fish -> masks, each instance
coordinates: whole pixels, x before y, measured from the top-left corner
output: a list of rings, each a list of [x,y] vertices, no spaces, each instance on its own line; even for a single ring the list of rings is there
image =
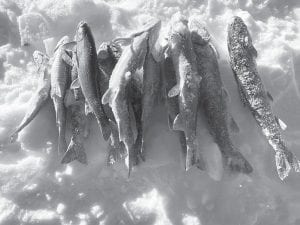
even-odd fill
[[[80,87],[75,89],[68,89],[66,94],[64,103],[66,108],[71,111],[70,112],[71,128],[72,134],[70,142],[68,146],[67,150],[63,156],[61,162],[62,164],[66,164],[71,162],[75,160],[83,164],[88,164],[87,157],[84,146],[84,141],[88,135],[88,119],[85,114],[85,100]],[[72,81],[78,78],[78,73],[76,65],[75,67],[76,54],[72,53],[72,59],[73,65],[71,73],[71,77]]]
[[[48,100],[50,95],[50,82],[51,84],[50,77],[48,61],[49,63],[49,57],[45,54],[39,51],[35,51],[33,54],[33,58],[34,62],[37,67],[39,73],[42,74],[40,78],[37,90],[35,91],[30,100],[27,109],[26,113],[22,121],[10,136],[10,142],[14,142],[18,137],[18,133],[24,129],[35,117]]]
[[[51,89],[50,93],[52,101],[53,101],[56,115],[56,125],[58,128],[58,153],[63,154],[67,149],[67,145],[65,137],[66,127],[66,109],[64,103],[65,94],[68,87],[70,83],[71,75],[71,68],[69,64],[72,60],[70,56],[65,53],[66,46],[65,44],[70,42],[69,37],[64,35],[57,44],[54,51],[53,60],[51,68]]]
[[[145,32],[149,34],[147,45],[147,51],[143,66],[142,87],[142,94],[141,99],[137,99],[133,102],[134,106],[135,117],[138,124],[138,129],[136,143],[136,150],[143,161],[145,160],[145,136],[147,132],[149,125],[149,120],[158,97],[160,90],[160,66],[159,62],[162,61],[164,52],[166,47],[160,45],[159,41],[159,36],[161,28],[161,21],[156,18],[150,18],[140,29],[132,34],[126,38],[118,38],[114,40],[115,42],[124,41],[132,42],[134,38]],[[140,95],[137,91],[136,93],[132,93],[132,98],[135,98],[135,95]]]
[[[229,97],[227,91],[224,86],[221,77],[218,64],[218,55],[216,52],[216,48],[212,46],[210,34],[203,24],[200,23],[198,17],[190,17],[189,22],[189,29],[191,32],[191,39],[193,44],[193,48],[196,54],[197,64],[198,70],[202,78],[200,85],[200,95],[201,97],[199,107],[202,107],[210,133],[221,151],[223,158],[223,164],[229,167],[231,171],[241,172],[247,174],[251,173],[253,169],[251,165],[237,149],[234,145],[231,138],[231,132],[238,128],[238,126],[230,114],[228,110],[227,102]]]
[[[128,98],[127,87],[132,78],[133,73],[138,69],[142,67],[146,55],[147,47],[147,43],[149,35],[148,32],[145,32],[140,35],[134,38],[131,44],[125,47],[124,48],[122,54],[115,67],[112,73],[109,83],[109,88],[105,93],[102,98],[102,104],[109,104],[112,109],[117,125],[119,133],[119,139],[124,143],[126,150],[125,164],[128,169],[128,175],[129,177],[133,166],[137,163],[137,158],[136,153],[134,149],[135,138],[134,137],[132,125],[132,119],[130,115],[130,103]]]
[[[100,72],[101,87],[103,91],[107,91],[109,84],[109,80],[111,76],[113,70],[121,55],[122,51],[121,47],[119,44],[112,42],[103,42],[99,47],[97,52],[98,64]],[[123,158],[123,156],[125,153],[125,149],[124,143],[119,140],[119,135],[118,130],[113,113],[109,105],[104,105],[104,110],[111,122],[111,134],[109,138],[107,164],[111,165]]]
[[[228,33],[227,40],[229,55],[230,59],[230,63],[237,85],[240,97],[242,102],[245,107],[248,107],[266,139],[275,152],[275,160],[277,172],[280,179],[283,180],[287,177],[293,168],[296,172],[300,172],[300,162],[292,152],[288,149],[280,131],[285,128],[282,121],[278,117],[274,115],[271,103],[273,99],[270,94],[266,89],[258,72],[256,64],[257,52],[252,42],[252,39],[247,27],[243,20],[236,15],[229,24],[227,32]]]
[[[78,71],[78,78],[72,82],[71,87],[73,89],[80,87],[87,103],[88,111],[92,111],[95,116],[97,121],[104,140],[108,140],[110,136],[111,132],[110,126],[110,122],[105,112],[101,103],[101,99],[104,92],[100,89],[98,80],[99,72],[98,64],[97,59],[97,54],[94,39],[91,30],[89,26],[85,21],[80,21],[77,27],[75,42],[76,42],[75,48],[76,56],[76,64]]]
[[[142,91],[141,101],[142,103],[142,116],[141,120],[142,124],[141,131],[142,135],[141,140],[141,144],[138,150],[143,158],[145,158],[145,139],[149,125],[149,121],[156,103],[157,103],[159,97],[161,85],[161,73],[160,62],[163,58],[154,56],[162,53],[156,53],[156,49],[154,55],[152,50],[153,46],[157,42],[158,34],[160,30],[161,23],[159,22],[154,28],[149,31],[149,35],[150,34],[148,43],[147,52],[144,63],[143,68]]]
[[[173,130],[173,124],[176,117],[179,113],[179,107],[178,96],[177,96],[170,98],[168,97],[168,93],[171,89],[173,87],[177,84],[176,76],[174,67],[171,56],[167,56],[160,64],[162,74],[163,90],[163,96],[165,100],[165,104],[167,109],[168,122],[169,128],[172,131],[176,132],[177,136],[178,136],[181,148],[181,153],[184,159],[186,158],[186,141],[185,134],[183,131],[179,130],[177,131]]]
[[[197,164],[197,159],[196,155],[198,146],[196,137],[198,105],[199,99],[199,92],[201,77],[198,73],[196,63],[196,56],[193,50],[192,45],[190,32],[188,28],[188,22],[186,18],[178,12],[172,16],[170,23],[170,28],[168,36],[169,49],[168,52],[172,59],[175,71],[177,83],[168,93],[168,97],[173,97],[178,96],[179,108],[179,112],[175,118],[173,124],[173,130],[182,130],[185,134],[187,150],[186,151],[186,163],[185,168],[187,172],[194,164]],[[199,159],[202,159],[201,154],[199,154]]]

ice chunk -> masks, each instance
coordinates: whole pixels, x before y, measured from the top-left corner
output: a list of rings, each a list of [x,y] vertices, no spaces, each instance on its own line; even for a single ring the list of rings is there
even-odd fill
[[[57,211],[58,214],[62,214],[64,211],[66,207],[64,204],[60,203],[57,205],[56,213]]]
[[[18,16],[19,31],[21,38],[21,45],[24,46],[29,45],[33,45],[36,47],[41,48],[43,43],[42,44],[42,40],[47,38],[49,34],[49,27],[48,23],[42,15],[38,13],[27,13],[29,14],[24,14],[19,17]]]
[[[48,38],[44,40],[43,41],[46,52],[46,53],[50,58],[53,54],[53,51],[56,45],[56,41],[55,38],[51,37],[52,38]]]

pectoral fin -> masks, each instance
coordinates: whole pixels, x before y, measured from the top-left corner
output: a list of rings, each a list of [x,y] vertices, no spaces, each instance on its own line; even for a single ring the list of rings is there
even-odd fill
[[[81,87],[80,84],[79,79],[78,78],[74,80],[71,84],[70,89],[77,89]]]
[[[85,115],[87,115],[93,112],[91,108],[87,102],[85,102]]]
[[[230,116],[230,125],[229,123],[230,127],[230,130],[235,133],[239,133],[240,130],[236,122],[233,118],[234,117]]]
[[[180,113],[175,117],[173,124],[173,130],[179,130],[184,131],[184,121]]]
[[[225,87],[222,87],[222,94],[229,103],[231,100],[228,92]]]
[[[69,89],[67,89],[65,95],[64,99],[64,103],[65,107],[68,107],[76,102],[73,92]]]
[[[73,62],[71,57],[69,55],[66,50],[62,53],[62,58],[65,63],[70,66],[73,66]]]
[[[287,126],[284,122],[277,117],[275,117],[277,123],[280,127],[282,130],[286,130]]]
[[[173,120],[172,120],[170,115],[168,115],[168,122],[169,130],[173,130]]]
[[[179,85],[175,85],[168,93],[168,97],[171,98],[176,96],[179,95],[180,91]]]

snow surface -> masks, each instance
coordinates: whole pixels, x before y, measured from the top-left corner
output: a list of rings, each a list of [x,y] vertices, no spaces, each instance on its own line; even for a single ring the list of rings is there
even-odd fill
[[[228,225],[251,225],[300,224],[300,175],[293,173],[283,182],[277,176],[274,159],[274,153],[262,135],[249,111],[241,105],[228,61],[226,38],[227,23],[233,15],[240,15],[247,25],[259,55],[257,59],[258,70],[267,88],[274,97],[273,110],[288,126],[284,134],[290,148],[300,158],[300,80],[298,76],[300,69],[300,5],[298,0],[283,1],[279,0],[211,0],[207,1],[197,0],[122,0],[93,0],[0,0],[0,174],[0,224],[7,225],[23,224],[63,225],[110,224],[139,224]],[[75,162],[68,165],[61,165],[57,153],[57,134],[53,107],[49,102],[27,128],[20,135],[17,143],[11,144],[7,142],[8,136],[23,118],[29,99],[37,87],[38,75],[32,62],[32,54],[35,49],[46,52],[50,55],[57,41],[64,35],[74,36],[77,23],[83,19],[89,23],[95,38],[97,47],[103,42],[132,32],[151,16],[161,18],[164,27],[171,16],[180,10],[185,16],[196,15],[206,25],[213,38],[221,57],[219,61],[222,79],[231,96],[229,107],[241,131],[233,137],[235,144],[254,167],[254,172],[249,176],[224,173],[219,161],[220,153],[208,133],[203,120],[199,122],[199,142],[208,163],[208,172],[203,172],[195,168],[185,173],[183,169],[180,148],[177,136],[168,130],[165,109],[161,105],[155,109],[152,126],[147,135],[149,145],[147,149],[147,161],[134,169],[129,180],[123,162],[111,167],[106,167],[106,146],[93,119],[90,137],[85,144],[87,151],[89,164],[85,166]]]

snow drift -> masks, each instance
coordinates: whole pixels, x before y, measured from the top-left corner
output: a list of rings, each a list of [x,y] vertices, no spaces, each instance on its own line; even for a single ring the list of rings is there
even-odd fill
[[[58,0],[60,1],[2,0],[0,6],[0,157],[0,224],[157,224],[192,224],[196,225],[235,224],[255,225],[262,224],[300,224],[300,196],[298,191],[300,187],[299,175],[292,173],[283,183],[277,176],[274,159],[274,153],[262,135],[249,111],[242,106],[228,61],[226,38],[227,22],[235,15],[241,16],[247,25],[258,53],[258,70],[266,87],[274,97],[273,108],[275,112],[288,126],[284,136],[291,150],[300,158],[300,103],[300,78],[298,77],[300,60],[300,7],[298,1],[256,1],[252,0],[228,1],[215,0],[209,1],[186,1],[182,0],[144,1]],[[240,127],[240,132],[233,137],[235,144],[254,167],[254,171],[250,176],[224,173],[218,160],[220,156],[218,148],[208,133],[204,119],[200,120],[198,125],[199,141],[207,160],[211,162],[207,173],[194,168],[188,172],[184,172],[181,159],[179,142],[176,135],[168,130],[166,111],[163,105],[158,105],[151,120],[152,125],[147,137],[148,148],[146,162],[134,168],[129,180],[123,162],[111,167],[106,166],[106,144],[101,138],[94,119],[91,119],[91,133],[85,144],[87,151],[89,164],[85,166],[75,162],[68,165],[61,165],[57,153],[57,132],[53,107],[49,102],[27,128],[20,135],[17,143],[11,144],[7,142],[8,136],[23,118],[29,99],[37,87],[38,75],[32,62],[32,54],[34,50],[39,50],[51,55],[56,42],[64,35],[74,36],[76,26],[80,20],[86,20],[92,29],[97,47],[103,42],[132,32],[150,17],[156,17],[162,20],[164,27],[172,15],[180,10],[186,16],[196,15],[207,27],[214,39],[220,54],[219,65],[223,81],[230,95],[229,109]]]

